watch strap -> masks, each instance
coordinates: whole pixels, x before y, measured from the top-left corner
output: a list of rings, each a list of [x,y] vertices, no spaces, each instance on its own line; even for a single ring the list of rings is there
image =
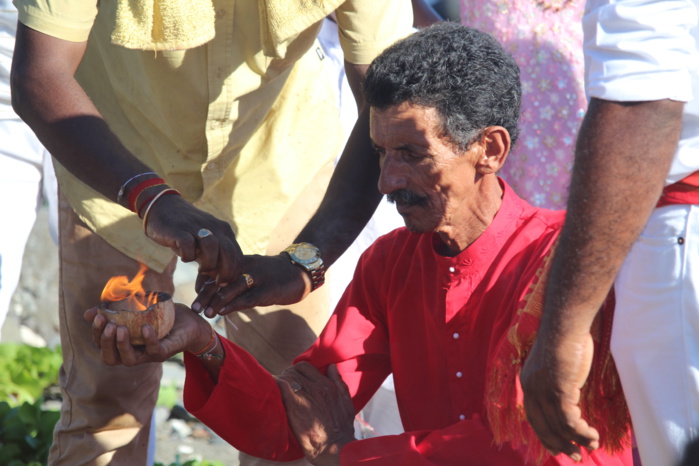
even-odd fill
[[[316,247],[309,243],[297,243],[289,246],[282,251],[282,252],[287,254],[292,263],[309,273],[312,283],[312,292],[324,284],[325,280],[325,267],[318,251],[317,265],[312,268],[294,260],[294,254],[296,247],[302,244],[310,246],[317,250]]]
[[[325,267],[322,263],[318,268],[309,271],[311,276],[312,282],[312,292],[318,288],[324,284],[325,280]]]

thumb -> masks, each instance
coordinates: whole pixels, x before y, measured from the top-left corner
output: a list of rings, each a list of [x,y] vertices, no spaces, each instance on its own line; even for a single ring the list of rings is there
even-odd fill
[[[347,395],[347,397],[351,398],[348,386],[347,385],[342,378],[342,377],[336,364],[329,364],[327,372],[328,376],[335,384],[339,390],[343,393]]]
[[[84,318],[87,322],[92,323],[97,315],[98,315],[98,309],[97,307],[93,307],[84,312]]]

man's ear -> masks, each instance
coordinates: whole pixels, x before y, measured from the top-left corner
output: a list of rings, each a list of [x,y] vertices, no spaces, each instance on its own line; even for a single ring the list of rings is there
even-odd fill
[[[498,126],[490,126],[483,130],[479,143],[483,149],[479,159],[476,164],[476,169],[479,174],[494,174],[498,172],[503,165],[506,159],[510,149],[511,141],[509,133],[504,127]]]

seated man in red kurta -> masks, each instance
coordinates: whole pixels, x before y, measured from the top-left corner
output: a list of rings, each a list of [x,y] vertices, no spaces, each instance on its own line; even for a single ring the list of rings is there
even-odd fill
[[[563,455],[552,457],[544,450],[524,418],[517,374],[536,334],[549,257],[561,227],[565,213],[534,208],[521,199],[496,175],[516,138],[521,93],[518,66],[491,36],[453,23],[444,23],[423,30],[387,49],[369,68],[364,90],[371,113],[371,134],[381,166],[379,189],[394,201],[407,226],[384,236],[364,253],[353,279],[319,339],[278,378],[268,373],[247,353],[217,334],[196,314],[180,305],[175,326],[167,338],[158,342],[151,328],[144,328],[146,347],[131,347],[126,328],[113,326],[92,310],[86,312],[106,363],[128,365],[163,359],[184,349],[187,374],[185,389],[186,408],[235,447],[254,456],[283,461],[307,457],[313,464],[440,465],[471,465],[573,464],[573,460]],[[579,401],[588,420],[602,427],[599,450],[582,452],[582,464],[632,465],[628,436],[628,415],[608,349],[611,303],[607,303],[597,327],[593,369]],[[392,372],[405,434],[357,440],[354,436],[353,418]]]

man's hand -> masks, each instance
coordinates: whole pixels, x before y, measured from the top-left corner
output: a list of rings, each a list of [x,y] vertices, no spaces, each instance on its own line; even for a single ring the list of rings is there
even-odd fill
[[[590,372],[593,354],[593,343],[591,335],[587,334],[579,337],[562,338],[559,343],[552,343],[546,338],[538,338],[525,363],[520,376],[522,388],[524,392],[524,406],[528,420],[544,446],[554,455],[564,453],[576,461],[581,459],[580,445],[594,450],[599,447],[599,433],[582,418],[579,406],[581,390]]]
[[[598,433],[581,418],[578,406],[580,390],[590,370],[592,354],[592,344],[589,333],[594,319],[606,299],[625,257],[645,225],[659,198],[682,128],[683,103],[667,100],[640,102],[615,102],[592,98],[578,136],[566,218],[550,273],[539,335],[525,364],[521,376],[525,407],[529,420],[545,446],[555,453],[562,452],[570,455],[580,451],[578,445],[591,448],[598,447]]]
[[[199,294],[191,306],[196,312],[204,312],[206,316],[211,317],[217,314],[224,315],[234,311],[242,310],[260,306],[293,304],[302,300],[311,292],[312,283],[309,274],[297,266],[293,265],[286,254],[282,254],[275,256],[263,256],[259,255],[245,256],[241,263],[241,271],[249,277],[242,275],[238,278],[224,287],[220,287],[206,275],[200,274],[197,279],[196,288]]]
[[[233,282],[240,277],[242,253],[230,225],[205,212],[198,209],[177,195],[164,195],[152,206],[148,214],[146,225],[146,235],[157,243],[171,249],[185,262],[196,261],[199,265],[199,272],[214,280],[221,287]]]
[[[289,422],[308,460],[316,466],[339,465],[340,450],[345,445],[354,440],[354,423],[355,411],[347,386],[343,381],[335,365],[328,366],[328,377],[324,376],[308,363],[302,362],[287,369],[277,380],[286,409]]]
[[[156,331],[148,325],[144,325],[142,330],[145,346],[133,346],[129,341],[129,333],[127,328],[107,321],[105,317],[99,314],[96,307],[86,311],[84,316],[87,321],[92,323],[93,343],[101,349],[102,357],[104,363],[111,366],[118,365],[133,366],[151,362],[161,362],[182,351],[191,350],[197,351],[205,346],[210,339],[211,333],[210,325],[202,318],[185,306],[177,303],[175,321],[172,329],[164,339],[158,341]]]

